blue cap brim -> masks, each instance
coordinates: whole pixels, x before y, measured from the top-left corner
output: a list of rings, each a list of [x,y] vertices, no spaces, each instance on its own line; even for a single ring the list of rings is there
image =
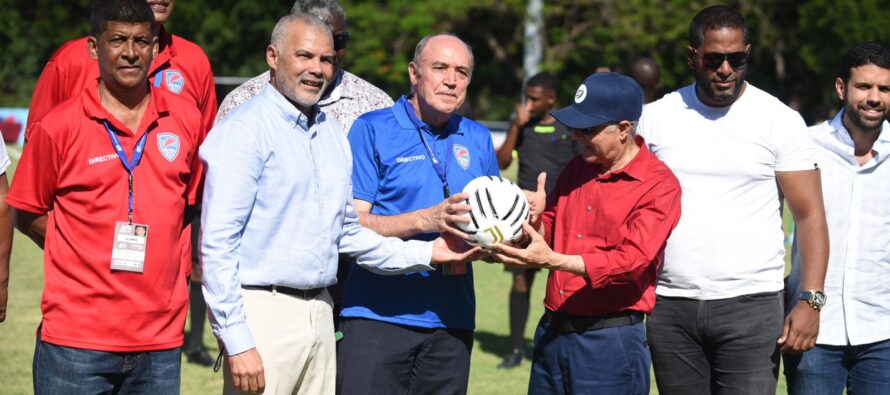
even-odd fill
[[[611,121],[611,120],[603,118],[590,116],[576,109],[572,106],[569,106],[564,108],[556,110],[550,113],[556,120],[571,129],[586,129],[598,126]]]

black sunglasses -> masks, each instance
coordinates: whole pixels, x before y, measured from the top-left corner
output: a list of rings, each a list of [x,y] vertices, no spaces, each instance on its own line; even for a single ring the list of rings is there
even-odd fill
[[[333,39],[334,51],[338,51],[347,47],[347,44],[351,37],[351,35],[348,31],[341,34],[334,34]]]
[[[745,51],[740,52],[724,53],[701,53],[701,62],[703,67],[713,70],[719,69],[725,61],[728,61],[730,66],[734,69],[737,69],[746,66],[749,60],[749,54]]]

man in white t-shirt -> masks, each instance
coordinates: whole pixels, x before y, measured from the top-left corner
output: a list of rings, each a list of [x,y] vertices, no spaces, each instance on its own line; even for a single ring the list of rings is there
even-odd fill
[[[735,9],[717,5],[700,11],[691,22],[688,61],[696,82],[646,106],[638,128],[653,153],[673,170],[683,188],[681,219],[667,242],[662,270],[656,289],[656,305],[646,324],[658,389],[661,394],[706,394],[713,393],[774,394],[777,380],[779,351],[802,352],[814,346],[819,324],[819,304],[800,303],[783,323],[784,236],[782,228],[780,188],[796,221],[803,262],[803,289],[821,294],[828,253],[828,242],[815,148],[806,132],[806,126],[800,115],[767,93],[744,81],[751,48],[744,18]]]
[[[829,265],[825,283],[825,292],[830,302],[821,313],[821,328],[815,348],[801,355],[784,355],[784,365],[789,394],[842,395],[845,389],[852,394],[890,394],[890,304],[890,287],[886,284],[890,274],[890,208],[887,202],[890,191],[890,124],[887,120],[890,109],[890,46],[876,42],[865,42],[853,46],[842,55],[835,87],[843,106],[834,118],[809,128],[810,135],[818,147],[818,160],[821,170],[827,220],[831,234]],[[786,291],[794,296],[800,291],[801,257],[795,247],[792,254],[793,269]]]

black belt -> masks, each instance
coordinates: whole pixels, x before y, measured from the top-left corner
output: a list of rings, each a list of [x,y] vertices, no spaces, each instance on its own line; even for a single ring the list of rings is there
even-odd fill
[[[548,318],[551,328],[561,333],[568,333],[573,332],[578,333],[592,330],[616,327],[634,324],[642,322],[644,317],[643,313],[635,311],[629,311],[606,315],[598,316],[571,316],[546,310],[545,314]]]
[[[275,293],[277,292],[303,299],[312,299],[319,295],[325,288],[301,289],[281,286],[269,285],[262,285],[258,286],[254,285],[242,285],[242,289],[255,290],[261,290]]]

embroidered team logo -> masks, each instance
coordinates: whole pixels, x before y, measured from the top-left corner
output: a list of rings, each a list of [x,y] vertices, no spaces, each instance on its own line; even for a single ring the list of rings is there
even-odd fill
[[[574,100],[575,100],[575,103],[579,103],[583,102],[587,95],[587,90],[586,86],[582,84],[583,85],[580,85],[576,92]]]
[[[173,69],[169,69],[164,71],[164,79],[165,85],[169,91],[178,94],[182,91],[186,82],[184,76],[177,70]]]
[[[464,170],[468,170],[469,166],[470,166],[471,160],[470,154],[467,148],[463,146],[458,144],[453,144],[453,150],[454,156],[458,163]]]
[[[168,132],[158,134],[158,148],[161,153],[168,162],[172,162],[177,156],[180,150],[180,141],[178,136]]]

